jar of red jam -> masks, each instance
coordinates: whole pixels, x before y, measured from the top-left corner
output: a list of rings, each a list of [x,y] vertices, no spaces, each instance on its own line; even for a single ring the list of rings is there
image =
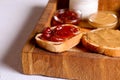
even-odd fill
[[[78,10],[74,10],[64,9],[60,9],[56,11],[53,17],[51,24],[53,26],[64,24],[72,24],[76,25],[79,24],[81,17],[81,12]]]

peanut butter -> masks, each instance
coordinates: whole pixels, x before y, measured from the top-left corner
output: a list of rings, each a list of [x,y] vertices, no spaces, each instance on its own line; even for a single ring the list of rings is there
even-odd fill
[[[90,42],[91,43],[101,46],[109,47],[113,48],[120,47],[120,36],[119,38],[120,34],[120,31],[119,30],[107,29],[102,29],[97,31],[91,32],[90,31],[88,35],[87,33],[87,38]]]
[[[113,12],[105,11],[100,11],[100,12],[93,14],[89,17],[89,23],[95,28],[115,28],[117,24],[118,20],[117,21],[117,17]]]

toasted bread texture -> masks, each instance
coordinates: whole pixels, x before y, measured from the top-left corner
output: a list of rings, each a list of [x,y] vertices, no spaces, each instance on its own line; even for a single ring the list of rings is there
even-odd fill
[[[120,57],[120,36],[119,38],[120,34],[120,31],[119,30],[107,29],[98,29],[91,31],[85,34],[84,35],[82,38],[82,43],[84,47],[94,52],[100,53],[110,56],[116,57]]]
[[[46,40],[40,39],[40,35],[41,37],[42,33],[37,34],[35,37],[36,43],[41,47],[49,51],[54,52],[62,52],[66,51],[70,49],[78,44],[79,44],[80,41],[82,36],[84,33],[90,31],[87,29],[81,28],[77,26],[69,24],[64,24],[66,25],[73,26],[79,29],[76,35],[70,38],[68,38],[64,41],[56,42]]]

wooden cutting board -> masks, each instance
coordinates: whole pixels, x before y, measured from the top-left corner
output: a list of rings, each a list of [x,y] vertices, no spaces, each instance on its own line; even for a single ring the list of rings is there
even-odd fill
[[[26,74],[33,74],[49,76],[63,78],[71,79],[86,80],[120,80],[120,58],[109,57],[101,54],[89,52],[80,44],[73,48],[68,51],[61,53],[52,53],[41,48],[37,46],[35,42],[34,37],[39,31],[40,33],[42,29],[47,26],[50,26],[51,19],[56,9],[64,8],[68,8],[69,0],[63,0],[65,1],[59,0],[49,0],[48,4],[45,9],[43,13],[30,36],[25,45],[22,51],[22,59],[23,73]],[[120,14],[120,0],[99,0],[99,10],[113,10]],[[82,23],[81,24],[82,26]]]

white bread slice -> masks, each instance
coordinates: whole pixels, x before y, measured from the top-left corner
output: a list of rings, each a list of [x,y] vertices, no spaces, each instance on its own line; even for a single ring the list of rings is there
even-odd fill
[[[119,30],[107,29],[98,29],[91,31],[85,34],[82,38],[82,43],[84,47],[94,52],[100,53],[110,56],[116,57],[120,57],[120,31]]]
[[[77,26],[70,24],[65,24],[63,25],[68,25],[73,26],[79,29],[79,30],[78,34],[77,34],[71,38],[69,39],[64,40],[66,41],[60,42],[54,42],[40,39],[39,37],[41,34],[42,33],[37,34],[35,38],[38,45],[43,48],[49,51],[54,52],[63,52],[70,49],[71,48],[75,46],[79,43],[84,32],[90,31],[89,30],[82,28],[82,29]]]

